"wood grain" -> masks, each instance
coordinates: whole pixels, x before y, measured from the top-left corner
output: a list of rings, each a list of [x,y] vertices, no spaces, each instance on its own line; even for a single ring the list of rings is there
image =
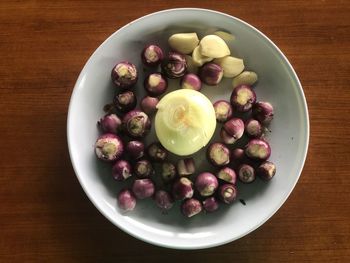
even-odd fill
[[[41,1],[30,0],[26,1],[0,1],[0,157],[0,262],[186,262],[350,262],[350,91],[349,84],[350,62],[350,6],[348,1],[246,1]],[[79,72],[90,55],[99,44],[121,26],[148,13],[168,8],[189,6],[202,7],[225,12],[240,18],[260,29],[278,45],[290,60],[302,82],[309,106],[311,133],[309,152],[301,178],[285,205],[262,227],[238,241],[216,248],[198,251],[176,251],[152,246],[131,237],[116,228],[99,213],[86,197],[75,176],[69,159],[66,142],[66,122],[69,99]]]

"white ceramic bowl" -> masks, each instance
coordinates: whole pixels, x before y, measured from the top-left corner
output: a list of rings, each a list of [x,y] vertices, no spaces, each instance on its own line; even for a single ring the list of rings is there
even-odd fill
[[[301,85],[296,74],[287,59],[274,43],[259,31],[245,22],[232,16],[210,10],[187,8],[162,11],[145,16],[128,24],[110,36],[93,54],[84,67],[76,83],[70,102],[67,127],[69,151],[75,172],[84,190],[97,209],[114,224],[131,235],[144,241],[161,246],[180,249],[196,249],[217,246],[237,239],[256,229],[271,217],[283,204],[293,189],[300,175],[307,153],[309,134],[309,124],[307,106]],[[250,185],[239,185],[240,198],[245,200],[245,206],[238,201],[231,206],[223,207],[216,213],[198,215],[190,219],[183,218],[177,206],[167,215],[162,215],[150,199],[139,203],[134,211],[123,215],[116,206],[116,194],[121,186],[111,178],[109,166],[96,160],[93,145],[99,133],[95,123],[103,114],[102,107],[111,100],[115,89],[110,81],[110,72],[115,63],[121,60],[128,60],[136,64],[141,69],[140,52],[145,43],[156,42],[165,47],[167,39],[172,33],[196,31],[201,37],[218,29],[230,32],[237,37],[230,47],[235,56],[243,58],[247,69],[254,70],[259,76],[259,82],[256,88],[258,99],[270,101],[275,107],[275,117],[270,127],[272,132],[268,139],[272,148],[271,160],[277,164],[277,174],[268,184],[258,180]],[[228,98],[232,89],[230,84],[231,80],[225,80],[219,88],[207,87],[202,90],[212,101],[222,98]],[[207,165],[202,151],[195,156],[199,168]],[[140,79],[137,88],[140,97],[143,92],[142,83],[143,73],[140,69]],[[172,87],[176,85],[173,80]]]

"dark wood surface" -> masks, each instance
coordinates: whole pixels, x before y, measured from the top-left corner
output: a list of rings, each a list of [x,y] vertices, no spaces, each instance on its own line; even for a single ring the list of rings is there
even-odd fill
[[[0,262],[222,262],[350,262],[350,87],[349,83],[350,63],[350,1],[218,1],[103,1],[33,1],[0,1],[0,8],[0,236]],[[239,240],[220,247],[198,251],[179,251],[156,247],[142,242],[122,232],[101,215],[88,199],[78,182],[71,166],[66,143],[66,122],[69,99],[77,77],[85,62],[98,45],[121,26],[139,17],[155,11],[175,7],[202,7],[222,11],[240,18],[260,29],[277,44],[289,59],[301,80],[308,101],[311,129],[310,146],[305,166],[297,186],[285,204],[270,220],[257,230]]]

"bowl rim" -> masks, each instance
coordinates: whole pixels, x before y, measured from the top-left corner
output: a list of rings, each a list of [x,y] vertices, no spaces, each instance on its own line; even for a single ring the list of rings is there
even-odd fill
[[[289,61],[277,45],[272,42],[265,34],[250,24],[234,16],[219,11],[203,8],[185,7],[183,8],[176,8],[166,9],[148,14],[138,18],[124,25],[114,32],[100,44],[88,58],[79,74],[74,86],[69,103],[67,118],[67,137],[68,149],[70,158],[74,172],[82,188],[89,199],[101,214],[117,227],[133,237],[150,244],[166,248],[187,250],[198,249],[203,249],[215,247],[223,245],[239,239],[256,230],[273,216],[281,207],[286,201],[295,187],[301,175],[307,156],[309,144],[310,128],[308,108],[306,98],[300,81],[294,69]],[[260,222],[250,229],[239,235],[219,242],[215,242],[198,245],[194,243],[192,246],[183,246],[180,244],[164,244],[154,239],[141,236],[134,233],[122,224],[120,224],[110,216],[101,208],[97,204],[94,197],[88,189],[78,172],[77,166],[72,154],[72,143],[70,133],[71,133],[72,105],[78,89],[77,87],[81,81],[92,56],[94,56],[114,35],[123,30],[130,25],[141,21],[151,16],[164,13],[169,13],[175,11],[200,11],[214,14],[226,17],[237,21],[243,24],[257,33],[275,49],[277,53],[285,62],[289,68],[296,83],[301,97],[302,106],[305,108],[305,144],[303,148],[303,152],[301,164],[298,170],[294,183],[287,194],[271,212],[269,215]]]

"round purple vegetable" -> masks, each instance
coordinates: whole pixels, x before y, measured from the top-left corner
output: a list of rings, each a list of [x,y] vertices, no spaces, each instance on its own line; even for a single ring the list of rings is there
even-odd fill
[[[140,106],[143,111],[147,114],[149,115],[153,115],[157,110],[157,108],[156,107],[159,102],[159,99],[155,97],[145,96],[141,101]]]
[[[194,192],[193,187],[193,183],[189,179],[185,177],[181,177],[180,179],[175,182],[174,183],[172,189],[172,193],[175,199],[177,200],[181,200],[185,199],[190,198],[192,197]]]
[[[204,172],[204,173],[199,174],[196,178],[194,185],[196,190],[200,193],[201,196],[209,196],[213,194],[215,194],[214,193],[218,187],[218,181],[216,177],[212,174],[208,172]]]
[[[145,78],[144,83],[144,87],[147,92],[151,95],[154,96],[158,96],[164,93],[166,90],[168,86],[168,83],[166,78],[160,73],[152,73]]]
[[[153,142],[155,143],[151,143],[147,148],[147,153],[150,158],[152,161],[161,162],[165,160],[168,154],[168,151],[158,142]]]
[[[232,169],[228,167],[223,167],[225,168],[220,169],[217,174],[217,177],[223,181],[229,183],[234,184],[232,185],[236,184],[237,177],[235,171]]]
[[[270,157],[271,151],[270,145],[269,145],[267,141],[260,139],[251,139],[245,147],[245,154],[250,158],[256,160],[262,160],[262,161],[266,160]]]
[[[131,166],[128,161],[124,160],[117,160],[113,166],[112,169],[112,175],[115,180],[119,181],[123,181],[132,176],[131,170]]]
[[[123,61],[117,64],[116,64],[112,70],[111,75],[112,80],[115,85],[120,88],[129,88],[136,84],[138,77],[137,70],[135,65],[131,63],[126,61]]]
[[[222,100],[218,100],[220,101],[217,101],[213,104],[216,116],[217,121],[220,122],[224,122],[231,118],[233,113],[232,107],[228,101]]]
[[[254,181],[256,177],[254,168],[250,165],[246,164],[242,164],[238,169],[238,176],[241,182],[246,183],[250,183]]]
[[[99,120],[98,124],[102,131],[106,133],[112,133],[116,134],[121,130],[122,122],[120,118],[115,114],[107,114]]]
[[[158,190],[157,192],[156,190],[155,196],[154,196],[156,204],[162,211],[166,211],[171,209],[174,203],[174,201],[170,194],[167,192],[163,190]]]
[[[161,166],[161,176],[164,182],[168,183],[175,179],[175,178],[177,174],[176,170],[176,166],[173,163],[169,162],[163,162]]]
[[[225,122],[222,128],[220,135],[223,140],[226,144],[232,144],[234,143],[243,136],[244,130],[244,122],[239,118],[231,118],[231,119]]]
[[[268,102],[256,102],[253,106],[253,117],[260,121],[262,124],[267,125],[272,121],[274,114],[274,110],[272,105]]]
[[[136,162],[134,166],[134,171],[135,175],[139,178],[149,178],[153,173],[154,172],[152,164],[147,160],[143,159]]]
[[[177,171],[180,177],[181,176],[188,176],[194,173],[195,171],[195,163],[193,158],[184,158],[186,159],[182,159],[178,160],[177,165]]]
[[[237,111],[242,112],[246,112],[250,110],[255,102],[256,102],[256,95],[254,91],[250,86],[246,85],[240,85],[235,88],[234,89],[231,95],[230,101],[232,105]]]
[[[101,160],[111,162],[117,160],[122,155],[124,150],[124,146],[122,140],[117,135],[109,133],[103,135],[98,138],[95,144],[95,152],[97,157]]]
[[[197,75],[192,73],[187,73],[189,74],[184,75],[181,80],[180,84],[181,88],[186,89],[190,89],[198,91],[202,90],[201,89],[202,84],[200,79]]]
[[[144,143],[140,141],[134,140],[133,141],[129,141],[126,145],[126,150],[130,157],[134,159],[138,159],[144,156]]]
[[[231,161],[235,161],[239,162],[244,160],[246,156],[245,155],[244,150],[240,148],[236,148],[231,151]]]
[[[131,211],[135,208],[136,204],[136,199],[133,193],[128,189],[124,189],[119,192],[117,197],[117,201],[119,208],[125,211]]]
[[[218,166],[224,166],[230,162],[230,152],[229,150],[224,144],[220,143],[213,143],[208,147],[207,152],[207,156],[209,160],[213,165]]]
[[[124,127],[127,134],[132,137],[142,137],[146,135],[150,129],[151,127],[151,122],[147,114],[141,111],[137,110],[132,110],[125,115],[122,122],[123,122]]]
[[[154,183],[149,179],[138,179],[136,180],[135,180],[132,186],[132,191],[137,198],[140,199],[144,199],[153,196],[155,189]]]
[[[186,73],[187,67],[185,56],[179,53],[175,52],[169,52],[167,57],[162,61],[162,70],[167,77],[172,79],[181,77]]]
[[[210,62],[205,64],[200,68],[199,72],[199,76],[202,81],[203,82],[208,85],[214,86],[220,83],[221,80],[223,76],[223,71],[222,67],[214,63]]]
[[[276,172],[276,165],[273,163],[269,161],[265,161],[257,168],[256,172],[259,177],[267,181],[272,179],[274,176]]]
[[[210,197],[206,198],[203,202],[202,201],[203,207],[205,211],[210,213],[216,211],[219,207],[219,203],[215,197]]]
[[[218,190],[218,195],[221,201],[227,204],[230,204],[236,199],[237,195],[237,189],[234,185],[230,184],[224,184],[220,186]]]
[[[183,215],[189,218],[194,216],[201,212],[202,211],[202,207],[201,202],[196,199],[192,198],[184,201],[181,206],[181,211]]]
[[[249,137],[253,138],[257,138],[261,137],[261,136],[263,132],[263,128],[259,121],[254,119],[250,119],[246,121],[245,126],[245,132]]]
[[[122,91],[115,95],[113,101],[115,108],[119,110],[121,112],[127,112],[135,108],[137,103],[137,100],[135,95],[134,92],[130,91],[126,90],[128,91]]]
[[[158,66],[161,62],[163,60],[164,56],[162,49],[158,46],[153,44],[146,46],[143,50],[141,54],[141,58],[143,63],[147,66],[154,67]]]

